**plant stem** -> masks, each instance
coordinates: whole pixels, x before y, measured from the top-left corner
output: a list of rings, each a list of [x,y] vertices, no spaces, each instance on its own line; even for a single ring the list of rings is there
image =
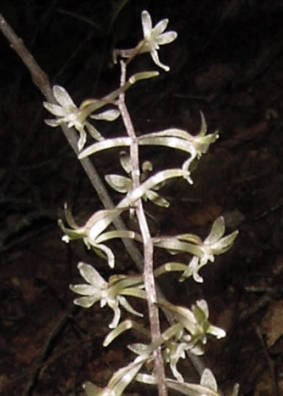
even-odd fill
[[[19,38],[11,27],[0,13],[0,29],[10,44],[12,49],[16,52],[26,66],[30,73],[33,82],[39,89],[45,98],[51,103],[56,103],[55,99],[53,95],[48,76],[38,64],[24,44],[23,40]],[[104,207],[108,209],[114,208],[114,205],[95,167],[89,158],[84,158],[86,159],[80,160],[81,164]],[[126,238],[122,240],[128,253],[133,260],[140,271],[143,271],[143,264],[141,255],[139,251],[132,241]],[[76,133],[73,128],[69,128],[65,125],[61,125],[62,130],[66,138],[76,155],[78,154]],[[117,229],[126,229],[125,225],[121,218],[116,218],[113,222]],[[112,100],[113,98],[111,94],[106,96],[106,99]]]
[[[144,253],[144,281],[147,297],[151,335],[153,344],[158,339],[160,339],[161,334],[160,330],[159,311],[157,304],[157,296],[153,268],[153,244],[143,207],[141,198],[136,201],[136,206],[135,210],[137,217],[142,237]],[[140,187],[140,177],[139,154],[138,142],[130,115],[125,102],[125,93],[123,92],[119,95],[118,106],[128,135],[131,139],[130,149],[131,167],[131,172],[133,185],[133,189]],[[158,392],[159,396],[167,396],[167,386],[165,380],[165,374],[163,358],[160,347],[155,350],[155,368],[158,385]],[[126,79],[126,66],[125,62],[121,61],[121,78],[120,85],[123,86]]]

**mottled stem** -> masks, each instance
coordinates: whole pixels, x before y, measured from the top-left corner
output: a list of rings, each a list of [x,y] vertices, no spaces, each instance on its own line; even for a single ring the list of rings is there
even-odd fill
[[[141,198],[136,201],[135,209],[142,237],[144,257],[144,281],[147,298],[150,325],[152,341],[153,343],[160,338],[161,334],[160,330],[159,311],[157,303],[157,296],[153,268],[153,243],[145,214],[144,212]],[[131,172],[133,185],[133,189],[140,187],[140,176],[139,153],[138,141],[135,132],[132,121],[125,102],[125,93],[123,92],[119,95],[118,105],[127,133],[131,140],[130,148],[131,168]],[[158,384],[158,392],[159,396],[167,396],[167,386],[165,380],[165,374],[163,358],[160,347],[155,350],[155,368]],[[126,66],[125,62],[121,61],[121,86],[124,85],[126,78]]]

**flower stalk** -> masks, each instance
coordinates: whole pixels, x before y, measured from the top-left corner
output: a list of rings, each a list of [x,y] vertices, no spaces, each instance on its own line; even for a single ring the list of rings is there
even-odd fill
[[[143,245],[144,263],[144,282],[147,299],[152,342],[160,338],[161,334],[160,329],[159,311],[157,303],[157,298],[154,275],[153,268],[153,242],[150,233],[141,198],[139,198],[136,202],[135,210],[141,233]],[[139,153],[138,142],[132,121],[125,102],[125,94],[122,92],[119,96],[118,105],[127,133],[131,141],[130,146],[131,170],[133,189],[138,189],[140,186],[140,172]],[[154,357],[156,374],[158,378],[158,392],[159,396],[167,396],[167,386],[165,380],[165,374],[163,358],[161,352],[161,348],[156,348]],[[120,83],[123,87],[126,77],[126,66],[125,62],[121,61],[121,78]]]

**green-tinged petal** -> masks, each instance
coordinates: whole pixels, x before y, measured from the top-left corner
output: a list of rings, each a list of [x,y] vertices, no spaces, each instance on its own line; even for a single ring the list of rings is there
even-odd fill
[[[134,361],[127,366],[117,371],[112,377],[108,384],[109,388],[114,390],[115,391],[114,395],[117,396],[121,396],[126,387],[129,385],[136,376],[139,371],[144,363],[145,363],[146,359],[139,357],[137,357]],[[112,396],[111,393],[110,396]]]
[[[113,121],[117,119],[120,115],[120,114],[119,110],[115,109],[110,109],[97,114],[92,114],[91,113],[90,118],[97,120],[100,120]]]
[[[115,328],[115,329],[108,333],[104,340],[103,345],[105,347],[109,345],[115,339],[121,334],[126,331],[130,329],[134,329],[141,334],[146,337],[150,339],[151,335],[149,330],[145,329],[145,328],[135,321],[131,320],[126,320],[122,322]]]
[[[156,42],[160,45],[168,44],[174,41],[177,37],[178,36],[176,32],[174,31],[168,31],[170,32],[166,32],[160,35],[156,38]]]
[[[112,343],[114,339],[115,339],[124,332],[132,328],[133,328],[133,321],[129,320],[124,320],[126,321],[121,322],[116,328],[108,333],[103,342],[103,346],[106,347],[111,343]]]
[[[124,238],[135,239],[137,234],[133,231],[123,230],[116,230],[112,231],[106,232],[100,235],[96,240],[98,244],[99,244],[108,240],[117,238],[122,239]]]
[[[86,133],[83,129],[79,129],[81,130],[78,130],[79,134],[79,138],[77,144],[79,152],[80,151],[82,150],[86,143],[87,137]]]
[[[183,241],[196,244],[197,245],[203,244],[201,239],[198,235],[194,234],[186,233],[184,234],[180,234],[176,236],[177,239]]]
[[[84,284],[79,284],[75,285],[71,285],[69,286],[71,290],[75,293],[80,294],[86,296],[90,296],[95,297],[99,299],[101,298],[101,290],[97,289],[95,291],[95,286]]]
[[[201,122],[201,126],[200,130],[198,134],[198,136],[202,136],[206,135],[208,129],[207,126],[206,120],[202,111],[200,111]]]
[[[152,30],[152,34],[156,37],[160,35],[164,32],[168,25],[169,19],[166,18],[158,22]]]
[[[218,241],[224,235],[225,229],[225,225],[224,218],[222,215],[215,220],[213,224],[210,232],[208,236],[205,240],[205,243],[210,244],[212,244]]]
[[[141,80],[153,78],[158,76],[159,74],[159,72],[157,71],[148,71],[146,72],[140,72],[133,75],[129,78],[129,82],[132,84],[133,84]]]
[[[60,125],[62,124],[60,123],[62,123],[60,119],[47,119],[43,121],[49,126],[52,127],[56,127]]]
[[[129,153],[125,151],[120,151],[119,155],[120,163],[122,167],[127,174],[130,174],[132,168],[131,163],[131,159]]]
[[[73,216],[71,211],[68,207],[67,203],[65,203],[64,206],[64,212],[66,220],[68,225],[74,229],[79,228],[79,226],[76,222]]]
[[[161,63],[159,59],[158,53],[157,50],[152,50],[150,53],[151,56],[155,64],[167,72],[170,70],[170,67]]]
[[[162,197],[157,193],[155,191],[149,190],[145,195],[146,198],[156,205],[162,207],[166,207],[166,208],[170,206],[170,204],[166,199]]]
[[[181,306],[177,306],[166,302],[163,302],[159,304],[166,309],[167,309],[173,313],[175,317],[177,322],[179,322],[182,326],[186,328],[190,334],[194,334],[195,332],[196,327],[197,323],[196,319],[192,311],[187,308]]]
[[[111,249],[106,246],[102,244],[96,244],[94,245],[95,249],[99,250],[106,254],[108,264],[110,268],[114,268],[115,264],[115,257]]]
[[[95,296],[84,296],[86,297],[81,297],[76,299],[73,301],[75,305],[78,305],[84,308],[88,308],[90,307],[98,301],[100,299]]]
[[[238,230],[237,230],[223,238],[217,242],[212,247],[214,255],[215,254],[220,254],[224,253],[230,249],[233,243],[239,232]]]
[[[186,268],[186,269],[182,275],[179,280],[181,282],[188,278],[192,275],[194,280],[199,283],[203,283],[203,278],[199,275],[198,271],[200,270],[201,266],[199,262],[199,257],[195,256],[194,255],[189,264]]]
[[[71,109],[75,109],[77,108],[75,104],[70,96],[67,91],[63,87],[58,85],[54,85],[53,88],[53,94],[58,103],[62,106],[66,108],[68,107]]]
[[[158,247],[163,248],[167,250],[172,254],[175,254],[179,252],[189,253],[194,255],[200,257],[203,255],[202,251],[199,246],[184,242],[179,241],[176,237],[172,237],[160,238],[156,237],[158,238],[153,238],[154,245]]]
[[[141,16],[142,24],[143,34],[145,38],[149,38],[151,34],[152,28],[152,20],[150,14],[147,12],[149,11],[143,10]]]
[[[107,302],[108,306],[113,310],[114,314],[112,321],[108,326],[110,328],[115,328],[117,327],[120,320],[121,315],[121,311],[118,304],[118,301],[113,299],[113,300],[108,299]]]
[[[200,385],[202,385],[204,387],[208,388],[213,391],[217,392],[218,387],[217,384],[216,380],[211,370],[207,368],[203,371],[203,372],[201,376]]]
[[[46,107],[44,108],[54,115],[59,117],[63,117],[66,116],[67,113],[65,109],[61,106],[51,103],[47,102],[43,102],[43,106]]]
[[[85,124],[85,126],[88,132],[95,140],[100,141],[104,140],[103,136],[100,133],[92,124],[86,121]]]
[[[131,286],[139,285],[143,285],[143,275],[112,275],[109,279],[109,285],[116,288],[116,287],[120,290],[122,290]]]
[[[176,262],[169,262],[162,265],[156,269],[154,271],[154,275],[155,277],[159,277],[161,275],[165,274],[169,272],[184,271],[184,272],[186,271],[188,266],[182,263]]]
[[[61,229],[66,235],[62,238],[65,242],[69,242],[66,239],[70,240],[75,239],[80,239],[84,237],[86,233],[84,227],[80,227],[75,229],[74,230],[66,227],[61,219],[58,220],[58,225]],[[66,236],[67,238],[64,237]]]
[[[85,228],[88,234],[88,236],[89,242],[95,244],[98,236],[112,223],[115,218],[119,216],[122,212],[122,211],[126,209],[125,207],[119,207],[121,208],[109,209],[101,210],[94,213],[89,219],[85,225],[84,229]]]
[[[131,296],[139,298],[146,300],[147,298],[146,292],[145,291],[140,289],[136,287],[134,288],[130,288],[122,289],[120,293],[121,294],[129,296]]]
[[[80,274],[86,281],[92,285],[96,286],[98,288],[103,288],[107,286],[107,282],[105,281],[94,267],[88,264],[81,262],[78,265],[78,267]]]
[[[132,187],[132,180],[129,178],[124,176],[112,174],[108,175],[106,175],[105,178],[106,182],[116,191],[120,192],[121,193],[127,193]]]
[[[151,351],[149,345],[144,344],[140,343],[135,343],[127,346],[129,350],[130,350],[134,353],[141,356],[149,356],[149,355]]]
[[[125,297],[121,296],[118,296],[117,298],[121,306],[130,313],[137,316],[142,317],[143,317],[143,314],[138,312],[129,304]]]
[[[218,327],[211,325],[210,325],[207,332],[208,333],[215,336],[218,339],[224,338],[226,335],[226,334],[225,330],[222,329]]]

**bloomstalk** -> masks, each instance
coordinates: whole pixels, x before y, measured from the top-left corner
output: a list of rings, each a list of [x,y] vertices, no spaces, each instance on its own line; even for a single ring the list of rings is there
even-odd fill
[[[139,198],[135,204],[135,210],[141,233],[143,245],[144,259],[144,283],[147,296],[147,300],[152,342],[154,343],[161,335],[160,328],[159,311],[157,303],[157,296],[153,268],[153,243],[145,214],[141,198]],[[140,186],[140,175],[139,152],[138,142],[133,124],[125,102],[125,93],[121,92],[119,96],[118,105],[124,125],[128,135],[131,139],[130,144],[131,172],[133,187],[134,190]],[[154,351],[155,359],[155,367],[159,396],[167,396],[167,386],[165,380],[165,374],[163,358],[160,347]],[[120,85],[123,86],[126,80],[126,63],[121,60],[121,76]]]

